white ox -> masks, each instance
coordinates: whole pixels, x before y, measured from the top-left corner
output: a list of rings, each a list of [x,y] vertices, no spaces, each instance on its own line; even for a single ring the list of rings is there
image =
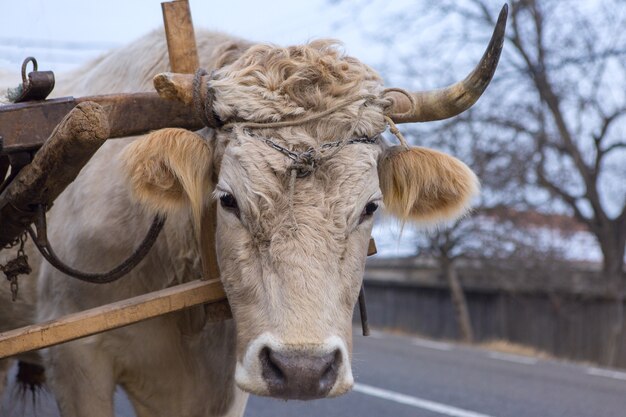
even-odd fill
[[[343,55],[332,42],[321,41],[290,48],[256,45],[214,33],[197,33],[201,67],[217,68],[208,81],[214,98],[211,117],[231,124],[194,132],[168,128],[143,137],[108,141],[49,211],[49,237],[59,256],[71,266],[88,271],[106,271],[124,259],[142,240],[155,214],[167,215],[165,227],[150,253],[128,276],[108,285],[90,284],[71,279],[44,262],[38,275],[38,321],[46,320],[196,279],[202,272],[198,239],[199,220],[212,200],[217,200],[217,248],[221,276],[235,319],[206,326],[199,332],[188,333],[191,314],[177,313],[47,349],[44,354],[49,381],[64,417],[113,417],[113,393],[117,384],[125,388],[138,416],[241,416],[249,393],[284,398],[310,399],[343,394],[351,388],[352,313],[361,284],[374,210],[382,206],[403,219],[434,223],[463,215],[478,186],[475,176],[463,163],[450,156],[429,149],[390,147],[378,136],[388,127],[386,118],[406,96],[385,92],[378,74],[357,60]],[[58,80],[57,95],[85,95],[152,90],[152,76],[168,69],[165,36],[157,31],[124,48],[105,55],[81,69]],[[459,114],[479,97],[496,67],[483,71],[444,91],[413,96],[419,106],[403,118],[408,121],[431,120]],[[293,151],[319,150],[317,166],[301,178],[293,175],[293,161],[266,141]],[[329,115],[291,126],[245,126],[248,122],[267,123],[302,120],[337,106]],[[322,149],[323,144],[353,138],[378,139]]]

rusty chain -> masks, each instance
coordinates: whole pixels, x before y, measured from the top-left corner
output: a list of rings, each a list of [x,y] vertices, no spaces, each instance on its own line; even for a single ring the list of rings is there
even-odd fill
[[[15,246],[20,245],[15,258],[7,262],[3,265],[0,265],[0,269],[5,275],[7,279],[10,283],[10,287],[12,296],[12,301],[16,301],[19,289],[19,285],[17,279],[19,275],[24,275],[29,274],[32,270],[28,263],[28,257],[25,253],[24,246],[27,236],[26,231],[13,241],[13,242],[5,246],[5,249],[11,248]]]

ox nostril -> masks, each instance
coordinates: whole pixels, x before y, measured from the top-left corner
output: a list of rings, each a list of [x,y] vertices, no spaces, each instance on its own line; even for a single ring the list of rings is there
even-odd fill
[[[260,360],[262,368],[262,373],[263,377],[266,381],[270,387],[274,387],[279,388],[285,385],[286,381],[285,375],[279,364],[274,361],[272,357],[272,350],[268,347],[266,347],[261,350],[260,355]]]
[[[337,378],[338,372],[341,365],[341,352],[337,349],[335,352],[328,355],[330,359],[320,379],[320,388],[324,391],[330,391]]]
[[[342,362],[342,356],[339,349],[324,355],[316,355],[308,353],[275,351],[266,346],[261,350],[259,359],[261,363],[263,377],[267,384],[271,394],[274,396],[289,399],[310,399],[323,397],[328,394],[336,382]]]

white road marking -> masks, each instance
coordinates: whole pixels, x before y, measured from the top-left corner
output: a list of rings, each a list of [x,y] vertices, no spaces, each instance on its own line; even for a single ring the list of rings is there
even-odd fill
[[[436,342],[423,339],[415,339],[411,342],[417,346],[433,349],[444,351],[449,351],[453,348],[451,344],[440,342]]]
[[[488,355],[490,358],[505,361],[511,362],[528,365],[533,365],[538,363],[538,359],[519,355],[508,354],[497,352],[489,352]]]
[[[364,394],[410,406],[453,417],[490,417],[492,416],[458,408],[441,403],[431,401],[379,388],[359,383],[354,385],[353,390]]]
[[[626,372],[622,372],[605,369],[591,367],[586,369],[586,373],[589,375],[606,377],[621,380],[626,380]]]

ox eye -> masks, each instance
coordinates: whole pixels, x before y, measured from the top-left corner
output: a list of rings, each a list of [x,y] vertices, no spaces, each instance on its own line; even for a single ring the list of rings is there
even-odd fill
[[[228,193],[224,193],[219,197],[221,206],[226,210],[229,211],[239,217],[239,208],[236,200],[233,195]]]
[[[378,208],[379,207],[378,203],[374,202],[370,202],[368,203],[367,203],[362,212],[360,216],[359,223],[360,224],[364,221],[372,217],[374,213]]]

